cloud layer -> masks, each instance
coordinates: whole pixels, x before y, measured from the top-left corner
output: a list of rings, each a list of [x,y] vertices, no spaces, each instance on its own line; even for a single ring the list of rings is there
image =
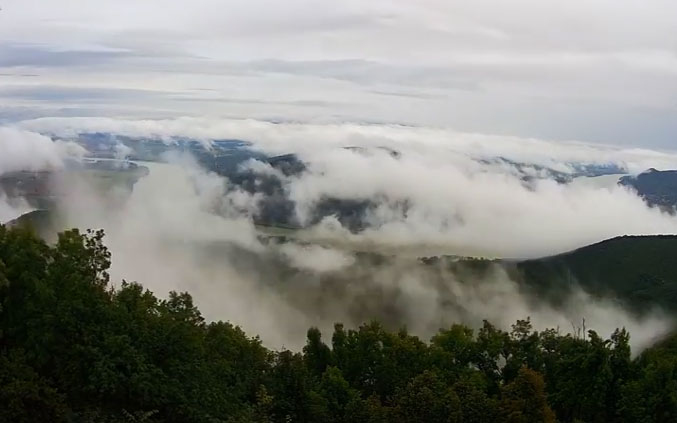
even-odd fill
[[[72,142],[59,140],[54,141],[48,137],[34,132],[21,130],[16,128],[0,126],[0,178],[7,173],[22,171],[44,171],[55,170],[63,168],[65,158],[77,159],[86,152],[82,147]],[[4,223],[17,217],[31,209],[22,198],[7,198],[0,184],[0,223]]]
[[[0,126],[0,175],[4,173],[23,170],[36,171],[57,169],[63,167],[63,159],[69,157],[80,157],[84,152],[83,148],[73,143],[60,141],[54,142],[49,137],[33,132],[21,130],[14,128]]]
[[[671,0],[645,1],[574,0],[547,6],[536,0],[521,0],[505,5],[495,1],[389,0],[371,2],[291,0],[283,3],[266,0],[248,2],[200,0],[189,4],[178,0],[102,1],[71,0],[65,5],[28,0],[6,0],[0,17],[0,61],[1,99],[14,107],[39,107],[44,115],[68,114],[71,110],[109,116],[164,117],[191,114],[200,115],[315,120],[386,122],[452,126],[464,131],[667,147],[674,146],[677,61],[673,41],[677,35],[672,16],[677,15],[677,6]]]
[[[388,125],[274,123],[251,120],[222,120],[186,118],[167,120],[66,119],[54,118],[25,121],[3,132],[30,145],[41,146],[58,158],[61,147],[84,132],[104,132],[138,138],[160,139],[171,145],[178,138],[198,138],[208,149],[213,139],[242,139],[268,154],[295,153],[307,164],[305,173],[287,175],[261,161],[248,161],[242,165],[258,173],[277,176],[302,219],[321,198],[368,199],[376,204],[365,217],[370,226],[358,233],[351,232],[331,216],[291,236],[294,242],[280,243],[262,234],[251,221],[261,195],[248,193],[225,178],[200,168],[192,157],[176,153],[164,155],[165,163],[149,163],[150,175],[140,180],[123,205],[78,177],[65,179],[59,214],[65,226],[104,228],[113,254],[113,280],[137,280],[159,293],[175,290],[189,290],[209,319],[229,319],[262,336],[267,345],[300,347],[306,327],[316,324],[328,331],[336,320],[351,325],[376,318],[391,326],[407,325],[413,332],[427,337],[450,322],[461,321],[476,326],[486,317],[507,328],[516,319],[530,316],[539,327],[558,326],[565,332],[585,318],[588,326],[606,333],[618,326],[627,326],[637,337],[633,345],[641,348],[672,327],[672,319],[656,309],[639,319],[624,311],[612,298],[599,300],[577,290],[557,308],[535,301],[500,269],[470,279],[439,266],[422,267],[415,258],[428,255],[449,254],[511,257],[545,256],[621,234],[677,233],[677,218],[646,206],[636,195],[614,183],[581,180],[562,185],[544,177],[544,169],[575,175],[581,164],[604,166],[613,165],[637,172],[647,167],[674,167],[677,156],[656,151],[460,133],[443,129]],[[387,258],[374,261],[358,251],[382,253]],[[44,161],[33,158],[21,166],[39,168]],[[130,153],[118,137],[117,151],[123,156]],[[64,140],[57,144],[40,132]]]
[[[164,120],[65,119],[49,118],[21,122],[20,127],[66,138],[85,132],[106,132],[133,137],[161,139],[168,143],[180,137],[199,139],[208,147],[212,139],[240,139],[269,154],[296,153],[307,165],[307,170],[299,175],[285,176],[261,162],[250,162],[246,165],[260,173],[276,174],[281,179],[285,193],[295,203],[296,215],[303,225],[313,224],[313,209],[325,198],[365,201],[375,204],[364,217],[369,226],[359,234],[351,233],[328,217],[303,235],[309,239],[348,245],[368,245],[388,250],[426,248],[449,254],[501,257],[531,257],[558,253],[619,235],[636,234],[677,233],[677,221],[675,217],[647,207],[634,193],[613,183],[602,186],[590,184],[559,184],[543,176],[549,172],[575,176],[582,166],[615,166],[636,174],[650,167],[677,168],[677,155],[644,149],[627,149],[574,142],[558,143],[539,140],[460,133],[443,129],[386,125],[277,123],[250,120],[222,120],[187,118]],[[228,204],[238,210],[254,210],[259,200],[239,192]]]
[[[627,313],[611,299],[594,299],[577,290],[556,309],[527,295],[499,268],[479,277],[462,277],[439,265],[422,266],[415,259],[404,254],[373,260],[342,246],[298,243],[281,243],[262,237],[244,215],[221,216],[212,213],[212,205],[229,196],[228,182],[195,166],[189,159],[174,155],[168,164],[150,164],[150,175],[139,182],[126,203],[113,207],[84,180],[69,184],[69,196],[63,200],[60,212],[66,226],[103,227],[107,233],[106,242],[113,252],[113,281],[137,280],[158,294],[173,290],[189,290],[208,319],[226,319],[241,325],[249,332],[260,334],[268,346],[301,348],[305,331],[311,324],[328,331],[334,322],[341,321],[350,326],[372,319],[379,319],[392,328],[405,325],[414,333],[426,337],[452,322],[463,322],[477,327],[485,317],[506,328],[517,319],[530,316],[538,328],[558,327],[565,333],[585,319],[587,326],[606,334],[623,325],[634,334],[633,347],[642,348],[672,327],[672,319],[657,310],[640,319]]]

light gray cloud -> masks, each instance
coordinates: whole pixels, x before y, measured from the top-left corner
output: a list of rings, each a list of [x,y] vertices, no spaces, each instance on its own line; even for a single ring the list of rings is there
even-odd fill
[[[0,45],[5,46],[0,73],[17,75],[2,78],[6,86],[22,84],[20,74],[39,74],[37,83],[48,86],[184,92],[198,86],[212,90],[213,96],[197,96],[194,102],[177,102],[168,97],[158,97],[147,103],[107,106],[103,97],[96,106],[100,114],[122,113],[141,117],[195,114],[246,117],[270,117],[311,121],[332,118],[454,127],[466,131],[669,147],[675,143],[677,103],[676,3],[668,0],[643,1],[577,0],[547,4],[534,0],[507,3],[487,0],[473,2],[433,0],[326,1],[292,0],[285,2],[258,0],[250,2],[203,0],[188,3],[175,0],[135,2],[128,0],[49,2],[33,0],[6,0],[0,18]],[[216,99],[253,99],[262,103],[233,103],[214,106]],[[23,104],[45,107],[45,100],[23,99]],[[408,93],[400,96],[385,96],[378,93]],[[54,99],[53,110],[65,107]]]
[[[265,73],[282,73],[296,75],[304,75],[322,78],[328,78],[351,82],[362,85],[379,85],[410,86],[446,89],[478,90],[477,80],[469,75],[444,67],[427,67],[418,65],[393,65],[364,60],[301,61],[266,60],[247,63],[241,67]]]
[[[126,51],[104,50],[56,50],[54,46],[49,46],[34,44],[7,44],[0,44],[0,68],[25,67],[61,67],[66,66],[70,67],[83,66],[100,66],[109,64],[114,61],[134,55]]]
[[[34,171],[58,169],[63,167],[63,159],[71,157],[76,158],[83,155],[84,149],[80,146],[71,142],[58,141],[54,142],[49,137],[33,132],[25,131],[14,128],[0,126],[0,175],[4,173],[25,170]]]
[[[53,102],[62,102],[103,103],[107,101],[125,101],[130,102],[150,97],[169,97],[174,93],[135,89],[98,88],[96,87],[86,88],[82,87],[58,86],[35,84],[30,85],[16,85],[5,87],[0,87],[0,98],[23,100],[31,100]]]
[[[238,213],[219,215],[212,213],[213,205],[231,194],[226,193],[227,181],[196,167],[195,162],[183,156],[173,156],[168,164],[150,163],[150,175],[140,180],[126,202],[111,208],[105,194],[90,188],[85,181],[70,180],[60,210],[67,225],[106,228],[106,243],[113,253],[112,281],[137,280],[159,295],[172,290],[189,290],[207,319],[225,319],[241,325],[249,332],[259,334],[268,346],[302,348],[306,327],[313,325],[329,331],[334,322],[340,321],[352,327],[375,317],[390,327],[405,325],[416,335],[427,337],[453,322],[462,322],[477,328],[485,318],[506,329],[516,320],[530,315],[538,329],[558,326],[567,332],[571,323],[585,318],[588,326],[608,335],[616,327],[626,326],[633,334],[633,347],[644,347],[673,327],[673,319],[658,310],[648,310],[641,319],[630,314],[611,298],[594,298],[576,289],[556,307],[530,297],[500,269],[468,279],[456,274],[443,265],[424,266],[398,251],[396,257],[380,257],[380,265],[361,260],[349,248],[291,243],[262,242],[250,220]],[[471,189],[489,189],[476,180]],[[586,210],[580,210],[580,219],[590,218]],[[363,182],[373,187],[373,180]],[[523,229],[522,221],[514,221]]]
[[[252,142],[254,147],[270,154],[295,153],[308,164],[308,171],[299,177],[283,178],[286,192],[296,205],[296,213],[302,222],[311,223],[312,209],[324,198],[376,201],[377,206],[366,215],[370,228],[354,235],[330,217],[303,234],[306,240],[329,242],[333,245],[351,246],[368,245],[373,249],[395,251],[427,249],[450,254],[502,257],[528,257],[558,253],[619,235],[677,233],[677,218],[650,208],[635,194],[619,186],[595,187],[584,185],[560,185],[551,180],[536,181],[526,186],[514,165],[492,160],[498,157],[517,163],[544,168],[568,174],[574,173],[574,164],[615,165],[635,174],[650,168],[677,168],[677,154],[644,149],[629,149],[576,142],[552,142],[539,139],[484,135],[421,127],[375,124],[370,125],[337,123],[315,124],[184,117],[170,120],[122,120],[99,118],[49,118],[22,122],[19,127],[67,138],[85,132],[104,132],[135,137],[149,137],[170,140],[174,137],[189,137],[208,143],[214,139],[238,139]],[[364,147],[368,153],[344,149],[345,145]],[[399,152],[398,159],[379,148],[383,146]],[[245,198],[238,209],[251,209],[251,202]]]
[[[66,226],[105,228],[113,257],[112,280],[138,280],[160,295],[170,290],[189,290],[208,319],[228,319],[261,336],[269,346],[301,347],[305,328],[313,324],[328,330],[338,320],[352,326],[376,317],[393,326],[406,325],[415,333],[425,337],[454,321],[478,326],[485,317],[506,328],[516,319],[531,316],[539,328],[558,325],[566,330],[571,322],[585,318],[589,326],[607,333],[621,325],[639,333],[632,345],[641,348],[672,327],[674,321],[659,310],[650,310],[639,320],[610,299],[593,298],[578,290],[556,308],[528,297],[501,269],[468,281],[443,266],[421,267],[415,257],[445,253],[469,255],[533,256],[559,252],[619,234],[677,233],[677,218],[647,207],[636,195],[617,186],[585,183],[562,186],[546,180],[525,185],[512,165],[475,160],[499,156],[571,173],[573,162],[622,164],[632,170],[677,165],[677,154],[640,149],[628,149],[580,143],[555,143],[541,140],[458,133],[442,129],[385,125],[275,123],[251,120],[215,120],[192,118],[141,121],[98,118],[51,118],[22,122],[23,129],[0,127],[0,159],[5,158],[9,170],[59,167],[63,156],[73,154],[65,146],[28,129],[54,134],[66,139],[87,130],[152,138],[193,137],[204,140],[229,137],[253,141],[255,147],[271,153],[296,151],[308,164],[310,170],[299,177],[285,177],[262,162],[250,161],[244,166],[259,172],[275,172],[301,210],[323,197],[375,199],[380,205],[367,216],[373,227],[355,235],[330,218],[294,236],[299,243],[283,244],[262,242],[249,216],[257,206],[256,196],[231,187],[229,181],[198,167],[192,157],[176,154],[166,155],[168,163],[149,163],[150,175],[140,180],[126,202],[120,203],[117,195],[100,191],[76,176],[61,181],[58,214]],[[0,218],[11,218],[25,210],[25,204],[0,196]],[[354,251],[383,252],[389,258],[380,266],[362,263]],[[403,215],[395,203],[406,198],[408,211]],[[401,153],[396,157],[377,147],[385,145]],[[358,151],[338,148],[347,145],[364,147]],[[118,148],[121,158],[130,150]]]

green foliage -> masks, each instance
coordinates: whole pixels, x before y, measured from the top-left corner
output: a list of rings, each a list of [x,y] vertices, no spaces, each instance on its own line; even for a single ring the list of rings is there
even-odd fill
[[[450,387],[433,371],[426,370],[421,374],[413,378],[406,386],[402,388],[396,399],[396,413],[398,421],[410,423],[423,421],[434,423],[453,423],[460,422],[462,416],[460,400],[455,391]]]
[[[547,402],[545,390],[545,384],[541,375],[534,371],[523,366],[519,371],[517,377],[510,383],[503,387],[499,409],[500,409],[500,421],[507,423],[555,423],[555,416]]]
[[[657,305],[671,311],[677,311],[677,262],[674,258],[677,254],[677,235],[660,235],[658,236],[625,236],[608,240],[567,253],[545,258],[520,262],[516,266],[514,277],[523,281],[542,298],[549,298],[554,301],[559,300],[568,293],[572,286],[580,286],[587,292],[597,296],[601,296],[610,294],[623,301],[625,306],[641,313],[649,311]]]
[[[25,422],[48,421],[53,422],[64,421],[66,408],[62,396],[43,378],[36,373],[31,367],[27,365],[20,351],[16,350],[0,355],[0,405],[0,422]]]
[[[318,328],[310,328],[303,352],[271,351],[229,322],[206,322],[189,294],[172,292],[162,300],[138,284],[123,281],[115,290],[109,283],[110,254],[103,243],[103,233],[70,231],[61,234],[55,245],[47,245],[26,229],[0,227],[0,422],[265,422],[456,422],[460,423],[511,422],[665,422],[677,422],[677,334],[631,360],[628,333],[621,328],[605,339],[593,331],[573,335],[561,334],[556,330],[534,331],[530,319],[519,320],[506,332],[486,321],[477,332],[458,324],[442,330],[427,343],[403,330],[391,333],[375,321],[350,330],[337,323],[328,346]]]

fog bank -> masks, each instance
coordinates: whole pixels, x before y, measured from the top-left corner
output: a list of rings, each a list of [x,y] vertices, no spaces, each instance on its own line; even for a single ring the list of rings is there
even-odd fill
[[[623,310],[613,299],[599,301],[578,290],[556,308],[529,296],[499,268],[479,280],[462,277],[440,266],[423,266],[413,257],[391,256],[385,260],[356,255],[349,248],[305,243],[283,243],[260,235],[245,214],[217,215],[213,207],[230,207],[232,199],[228,189],[228,181],[200,169],[189,159],[176,155],[170,158],[174,164],[150,164],[150,175],[140,180],[123,207],[109,208],[101,197],[88,188],[86,181],[71,188],[70,197],[61,207],[67,226],[104,228],[107,233],[106,242],[113,254],[112,281],[137,280],[161,296],[170,290],[188,290],[207,318],[229,320],[240,325],[250,334],[259,334],[267,346],[297,348],[303,346],[306,328],[315,325],[328,332],[336,321],[353,326],[375,318],[394,328],[406,325],[412,332],[425,338],[454,322],[463,322],[477,328],[485,318],[504,328],[521,318],[531,316],[536,328],[557,327],[565,334],[585,319],[587,327],[608,335],[617,327],[624,326],[632,332],[634,348],[642,348],[672,327],[672,319],[657,310],[640,319]]]

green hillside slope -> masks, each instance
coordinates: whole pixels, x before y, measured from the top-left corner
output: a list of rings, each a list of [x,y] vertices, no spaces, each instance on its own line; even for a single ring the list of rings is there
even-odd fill
[[[646,311],[653,304],[659,305],[670,311],[677,311],[677,236],[669,235],[659,236],[625,236],[612,239],[578,249],[568,253],[540,259],[524,261],[516,264],[518,279],[543,294],[551,297],[559,295],[576,284],[595,296],[612,295],[638,311]]]

